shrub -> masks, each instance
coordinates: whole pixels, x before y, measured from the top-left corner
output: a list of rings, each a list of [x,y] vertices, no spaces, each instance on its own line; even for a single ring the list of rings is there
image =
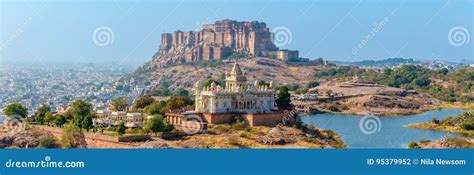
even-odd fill
[[[230,145],[239,146],[240,144],[238,137],[234,136],[232,136],[228,138],[228,142]]]
[[[125,134],[126,130],[126,128],[123,122],[122,122],[117,126],[116,131],[120,136]]]
[[[236,121],[232,126],[233,129],[238,130],[245,130],[243,129],[247,128],[247,125],[244,121],[238,120],[236,120]]]
[[[474,130],[474,122],[472,121],[465,121],[461,123],[460,126],[462,129],[469,130]]]
[[[241,133],[240,136],[242,138],[248,138],[250,136],[246,133]]]
[[[57,141],[55,137],[51,135],[47,135],[49,136],[46,136],[42,138],[41,137],[40,143],[41,147],[46,148],[57,148],[58,146],[56,142]]]
[[[431,123],[435,124],[439,124],[440,122],[440,120],[438,120],[435,118],[434,117],[431,121]]]
[[[339,108],[336,106],[338,105],[332,104],[328,107],[328,110],[335,112],[340,112]]]
[[[308,82],[310,83],[306,84],[306,88],[311,88],[316,87],[320,85],[319,82],[315,81],[311,81],[313,82]]]
[[[71,122],[70,123],[66,125],[66,126],[63,130],[63,134],[61,137],[61,146],[64,148],[85,148],[87,147],[87,143],[86,143],[84,134],[83,133],[78,126]]]
[[[225,133],[229,132],[230,128],[228,126],[224,125],[219,125],[215,127],[216,131],[219,133]]]
[[[418,143],[414,141],[410,143],[409,143],[408,147],[413,149],[414,148],[422,148],[417,144]]]
[[[248,127],[244,129],[246,132],[251,132],[252,130],[252,128],[250,127]]]

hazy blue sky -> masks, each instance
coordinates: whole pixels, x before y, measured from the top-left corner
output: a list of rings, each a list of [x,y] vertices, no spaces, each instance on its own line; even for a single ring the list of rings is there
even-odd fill
[[[473,60],[474,51],[473,0],[450,1],[446,0],[346,0],[342,1],[326,0],[302,1],[266,0],[250,0],[240,1],[208,0],[195,1],[187,0],[151,1],[128,0],[94,1],[0,1],[1,44],[0,49],[3,63],[13,60],[33,62],[44,61],[102,62],[114,60],[120,63],[142,63],[149,60],[159,47],[161,33],[174,31],[179,29],[185,31],[198,29],[201,24],[223,19],[254,20],[266,22],[271,29],[281,26],[288,28],[291,34],[291,41],[280,48],[299,49],[301,56],[312,58],[322,57],[332,60],[348,61],[370,59],[382,59],[390,57],[400,57],[420,59],[437,59],[453,61]],[[93,31],[103,26],[111,30],[113,38],[97,44],[93,40]],[[450,43],[448,35],[452,29],[453,36]]]

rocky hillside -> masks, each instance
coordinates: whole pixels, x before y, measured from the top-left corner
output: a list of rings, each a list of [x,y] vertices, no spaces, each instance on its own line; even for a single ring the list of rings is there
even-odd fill
[[[165,87],[172,91],[178,88],[192,89],[195,82],[200,81],[206,81],[210,79],[219,80],[225,71],[230,71],[235,61],[221,61],[216,63],[203,65],[195,64],[186,64],[160,68],[148,69],[146,65],[127,78],[122,80],[126,82],[128,81],[137,84],[146,85],[145,93],[149,93],[162,87]],[[322,66],[293,66],[278,60],[268,58],[258,57],[259,58],[245,59],[240,59],[239,63],[251,84],[256,80],[272,81],[277,84],[281,84],[294,83],[303,84],[311,81],[316,70],[325,68]]]

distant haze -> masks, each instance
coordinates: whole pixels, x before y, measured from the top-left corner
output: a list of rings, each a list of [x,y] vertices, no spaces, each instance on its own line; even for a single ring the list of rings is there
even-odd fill
[[[201,25],[224,19],[232,19],[242,21],[264,21],[270,29],[283,28],[288,30],[286,41],[280,48],[300,51],[300,56],[314,59],[320,57],[331,60],[350,61],[373,59],[383,59],[392,57],[431,60],[435,59],[458,62],[473,61],[474,49],[474,0],[461,0],[457,1],[443,0],[396,1],[348,0],[342,1],[326,0],[302,1],[278,0],[264,0],[260,1],[248,0],[233,1],[227,0],[216,0],[186,1],[182,0],[148,1],[129,0],[121,1],[114,0],[106,1],[12,1],[0,1],[0,64],[7,64],[11,62],[95,62],[99,63],[110,62],[139,65],[150,60],[159,47],[161,33],[165,32],[198,30]]]

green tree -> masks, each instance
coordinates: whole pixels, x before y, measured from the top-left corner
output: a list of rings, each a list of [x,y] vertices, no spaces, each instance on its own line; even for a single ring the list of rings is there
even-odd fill
[[[82,100],[76,100],[71,106],[70,111],[69,111],[71,115],[75,117],[78,116],[84,116],[91,115],[93,107],[92,108],[92,104],[89,103]]]
[[[281,86],[278,91],[276,102],[278,108],[282,109],[286,109],[291,108],[291,95],[289,94],[289,90],[287,86]]]
[[[42,104],[37,110],[35,113],[35,121],[39,123],[39,124],[43,124],[45,121],[46,113],[50,112],[51,110],[50,106],[46,105],[47,104]]]
[[[171,97],[171,98],[167,100],[166,105],[166,109],[169,110],[173,110],[180,109],[189,105],[193,105],[193,101],[192,100],[190,97]]]
[[[116,131],[120,136],[121,136],[125,134],[126,128],[124,124],[124,122],[122,122],[117,126]]]
[[[11,104],[10,104],[3,110],[4,114],[11,116],[12,115],[18,115],[24,118],[26,118],[28,114],[28,109],[20,104],[21,103],[13,103]]]
[[[44,122],[48,123],[46,124],[48,125],[52,122],[53,122],[55,118],[54,117],[50,111],[49,111],[45,113]]]
[[[414,80],[413,81],[415,85],[421,88],[426,88],[430,85],[431,81],[427,76],[423,76],[419,77]]]
[[[316,87],[320,85],[319,82],[315,81],[313,81],[309,82],[307,85],[306,83],[306,88],[311,88]]]
[[[166,123],[164,121],[163,116],[159,115],[157,115],[150,119],[150,121],[145,125],[144,129],[146,133],[150,132],[150,131],[155,133],[155,137],[157,134],[157,132],[162,132],[166,127]]]
[[[91,116],[85,116],[82,121],[82,128],[86,129],[87,133],[93,126],[92,116],[91,118]]]
[[[154,100],[151,96],[147,95],[142,97],[136,101],[135,106],[137,108],[142,109],[150,105],[154,102]]]
[[[155,90],[151,93],[153,96],[169,96],[171,94],[167,87],[160,87],[159,89]]]
[[[64,115],[60,115],[57,117],[56,118],[54,122],[56,126],[61,127],[67,122],[67,120],[65,116]]]
[[[114,100],[113,100],[112,104],[114,112],[115,111],[124,111],[128,106],[128,105],[125,98],[123,97],[119,97],[121,98],[118,98]]]
[[[159,102],[155,102],[150,105],[146,107],[145,108],[146,113],[149,115],[161,114],[163,115],[166,111],[166,103],[165,101],[161,101]]]
[[[423,86],[420,87],[425,87],[430,84],[430,81],[427,76],[428,76],[430,72],[429,70],[418,65],[405,65],[401,67],[392,71],[390,71],[390,74],[383,81],[383,83],[389,86],[396,87],[404,87],[407,89],[411,89],[413,86],[418,84]]]
[[[186,91],[188,90],[182,88],[178,88],[174,93],[173,96],[180,97],[185,97],[189,96],[189,91]]]
[[[210,87],[213,82],[217,85],[216,86],[221,84],[218,83],[220,82],[212,79],[210,79],[208,80],[202,84],[202,87]]]
[[[261,80],[257,82],[257,85],[260,86],[269,86],[270,84],[263,80]]]
[[[436,72],[439,74],[444,76],[448,74],[449,70],[447,68],[444,68],[440,69]]]
[[[221,73],[219,80],[219,82],[220,86],[225,87],[225,83],[226,85],[225,81],[226,77],[225,73]]]
[[[73,120],[73,124],[74,124],[80,128],[81,130],[82,126],[82,123],[85,117],[86,116],[79,115],[78,116],[74,116]]]

